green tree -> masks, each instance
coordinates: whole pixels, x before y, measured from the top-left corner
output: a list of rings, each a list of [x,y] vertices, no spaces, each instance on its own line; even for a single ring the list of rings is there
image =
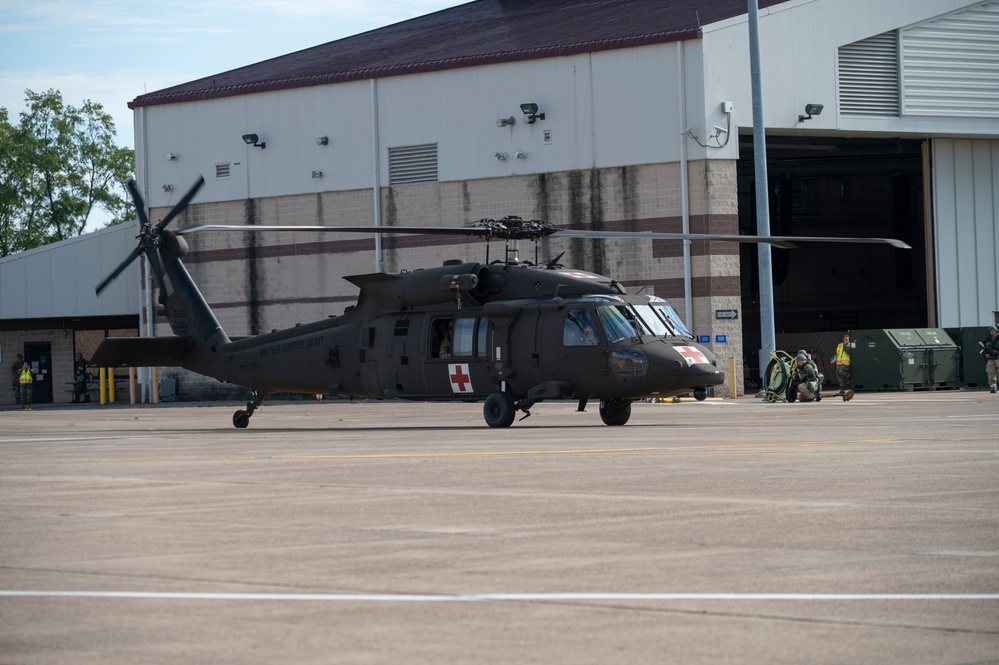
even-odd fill
[[[99,104],[87,100],[78,108],[64,103],[61,93],[51,89],[43,93],[26,90],[26,107],[17,126],[10,125],[7,109],[0,108],[0,257],[81,234],[91,214],[97,209],[103,209],[113,215],[112,224],[134,218],[123,183],[132,175],[135,151],[115,145],[115,127],[112,119]]]

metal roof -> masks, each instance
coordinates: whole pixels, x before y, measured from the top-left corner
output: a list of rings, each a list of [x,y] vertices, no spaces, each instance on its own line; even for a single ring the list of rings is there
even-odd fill
[[[491,64],[560,56],[700,38],[702,26],[748,13],[747,0],[477,0],[462,5],[140,96],[127,105],[131,108],[217,98],[302,87]],[[761,9],[787,0],[758,0]]]

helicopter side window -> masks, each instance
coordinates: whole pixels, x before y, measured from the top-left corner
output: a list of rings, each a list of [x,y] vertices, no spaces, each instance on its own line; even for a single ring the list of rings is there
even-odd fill
[[[431,329],[431,358],[450,358],[452,355],[452,343],[454,323],[453,319],[437,319],[432,322]]]
[[[453,356],[472,356],[474,347],[473,345],[476,319],[472,318],[462,318],[455,321],[453,336]]]
[[[488,340],[487,336],[488,326],[488,319],[485,317],[480,317],[478,321],[476,336],[477,343],[476,348],[476,355],[480,358],[485,358],[488,350]]]
[[[599,343],[591,313],[588,309],[578,308],[569,310],[564,321],[563,334],[563,345],[568,346],[594,346]]]

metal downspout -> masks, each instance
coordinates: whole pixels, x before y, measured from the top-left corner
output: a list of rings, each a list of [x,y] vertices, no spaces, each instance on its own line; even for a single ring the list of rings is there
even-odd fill
[[[373,164],[373,212],[374,226],[381,227],[380,198],[380,162],[379,133],[379,115],[376,79],[371,79],[372,132]],[[382,272],[382,237],[379,233],[374,235],[375,245],[375,272]]]
[[[687,139],[682,133],[686,125],[685,98],[685,67],[683,42],[679,41],[677,47],[678,79],[679,83],[678,98],[679,109],[681,154],[680,165],[681,203],[682,232],[686,234],[690,232]],[[682,242],[684,297],[684,322],[688,330],[694,330],[693,322],[691,256],[690,251],[691,241],[685,238]]]

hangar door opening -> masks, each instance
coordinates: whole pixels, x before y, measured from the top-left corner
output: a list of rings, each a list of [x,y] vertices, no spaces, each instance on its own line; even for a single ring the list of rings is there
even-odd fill
[[[770,228],[771,235],[875,237],[894,237],[909,243],[913,250],[902,250],[880,245],[814,243],[790,250],[772,249],[775,328],[778,348],[821,345],[828,338],[838,339],[850,329],[924,327],[928,318],[925,252],[925,192],[922,140],[771,136],[767,140]],[[756,246],[741,246],[741,282],[745,363],[751,376],[759,377],[757,353],[760,346],[759,265]],[[738,164],[739,232],[756,235],[756,208],[752,135],[740,137],[740,158]],[[814,339],[814,345],[801,343],[803,339]]]

